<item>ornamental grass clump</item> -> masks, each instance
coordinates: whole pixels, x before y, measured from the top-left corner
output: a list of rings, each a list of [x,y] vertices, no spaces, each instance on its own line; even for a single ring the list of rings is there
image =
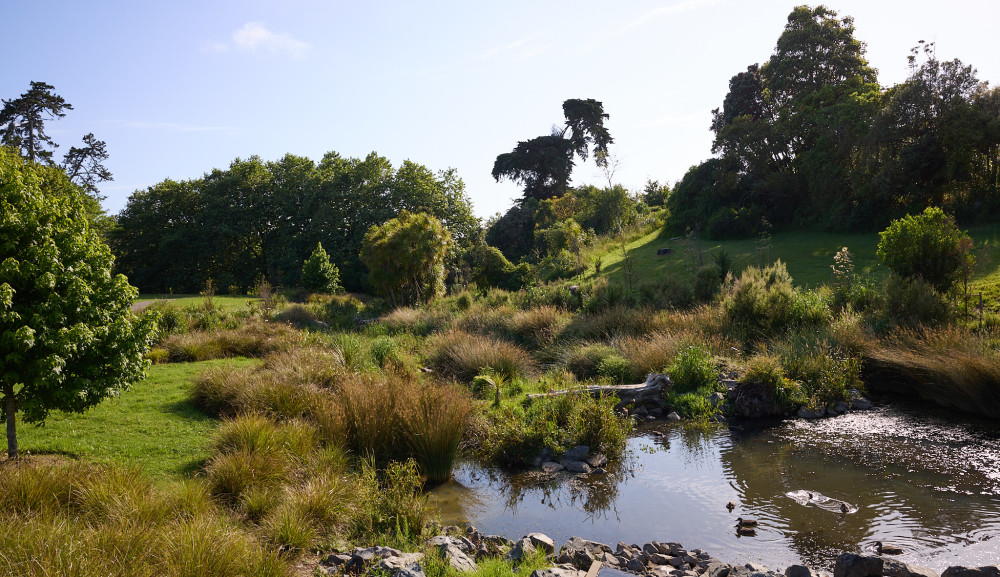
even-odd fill
[[[429,483],[442,483],[449,479],[457,456],[462,436],[468,425],[472,409],[472,405],[468,394],[454,386],[424,386],[419,391],[406,412],[405,428],[407,445]]]
[[[468,383],[484,370],[489,369],[510,379],[522,377],[534,371],[534,363],[529,354],[522,348],[510,342],[457,330],[433,336],[427,343],[428,352],[427,357],[430,364],[442,373]]]

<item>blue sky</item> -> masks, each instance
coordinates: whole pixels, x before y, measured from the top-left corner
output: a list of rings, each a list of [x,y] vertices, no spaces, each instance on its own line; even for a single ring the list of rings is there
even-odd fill
[[[65,118],[48,124],[47,133],[62,144],[57,158],[89,131],[107,142],[114,182],[102,186],[107,211],[117,214],[131,193],[168,178],[189,179],[255,154],[269,161],[288,153],[319,159],[327,150],[359,158],[374,150],[398,165],[406,158],[437,170],[456,167],[480,217],[506,210],[520,191],[511,183],[496,183],[490,175],[495,156],[511,150],[518,141],[545,134],[562,120],[561,103],[568,98],[594,98],[604,103],[619,165],[613,181],[640,190],[647,178],[673,183],[690,167],[711,155],[710,110],[721,105],[731,76],[769,57],[795,2],[722,0],[523,2],[347,2],[314,0],[256,1],[31,1],[10,2],[4,9],[5,21],[0,47],[6,56],[0,83],[0,98],[16,98],[34,81],[45,81],[76,108]],[[978,68],[980,80],[1000,82],[996,23],[1000,21],[1000,0],[827,2],[828,7],[855,18],[856,37],[868,45],[868,57],[884,86],[900,82],[907,76],[906,55],[918,40],[936,41],[939,59],[957,58]],[[576,166],[574,184],[606,182],[598,168],[589,163]]]

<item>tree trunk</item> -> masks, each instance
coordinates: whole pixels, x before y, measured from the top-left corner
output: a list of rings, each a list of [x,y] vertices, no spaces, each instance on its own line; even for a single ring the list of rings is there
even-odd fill
[[[6,403],[7,439],[8,445],[8,459],[16,459],[18,455],[18,450],[16,434],[16,423],[15,419],[17,407],[13,389],[12,387],[4,392]]]

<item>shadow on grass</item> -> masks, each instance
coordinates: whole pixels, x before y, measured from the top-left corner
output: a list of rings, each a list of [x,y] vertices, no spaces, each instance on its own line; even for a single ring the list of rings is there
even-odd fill
[[[191,400],[184,399],[165,405],[163,411],[198,422],[209,422],[219,420],[201,411]]]

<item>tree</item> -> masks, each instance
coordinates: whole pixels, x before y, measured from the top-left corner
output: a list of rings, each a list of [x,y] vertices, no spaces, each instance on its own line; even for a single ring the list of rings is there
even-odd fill
[[[71,147],[64,158],[62,166],[70,180],[87,191],[94,197],[102,201],[104,197],[99,193],[96,184],[113,180],[112,174],[103,164],[109,156],[106,150],[106,143],[95,138],[93,133],[89,133],[83,137],[83,148]]]
[[[333,293],[342,290],[339,280],[339,271],[329,258],[321,243],[317,243],[317,246],[303,265],[301,282],[305,289],[316,292]]]
[[[908,215],[892,222],[888,228],[881,232],[877,253],[888,268],[901,277],[908,279],[918,278],[927,283],[940,293],[945,293],[950,290],[963,278],[963,274],[972,267],[974,260],[971,254],[972,240],[966,233],[958,228],[953,218],[937,207],[927,207],[922,214],[916,216]]]
[[[608,148],[613,140],[603,123],[609,116],[603,109],[603,103],[592,99],[568,99],[562,104],[566,123],[563,129],[554,128],[552,134],[519,142],[512,152],[497,155],[491,175],[498,181],[509,179],[525,187],[521,203],[530,198],[541,200],[561,196],[566,192],[574,164],[574,155],[586,160],[592,147],[597,166],[607,166]]]
[[[0,392],[3,398],[2,414],[6,420],[8,457],[17,457],[16,415],[19,411],[26,422],[43,422],[53,408],[78,413],[121,391],[143,376],[148,363],[144,358],[155,332],[155,316],[135,317],[129,309],[137,292],[123,275],[111,275],[113,260],[110,250],[91,228],[84,208],[86,195],[78,188],[76,195],[47,194],[36,167],[23,161],[6,148],[0,147]]]
[[[31,81],[31,88],[17,99],[3,101],[4,106],[0,113],[0,137],[0,143],[21,150],[23,155],[32,162],[39,161],[45,164],[53,164],[51,151],[45,146],[58,147],[44,132],[44,123],[46,119],[62,118],[67,114],[63,111],[74,109],[63,98],[51,92],[55,87],[43,82]]]
[[[452,243],[451,235],[439,220],[425,213],[414,214],[404,210],[399,216],[379,225],[372,226],[365,235],[361,251],[361,259],[368,269],[371,284],[383,295],[389,297],[393,306],[417,302],[428,302],[443,294],[445,276],[444,263]]]

